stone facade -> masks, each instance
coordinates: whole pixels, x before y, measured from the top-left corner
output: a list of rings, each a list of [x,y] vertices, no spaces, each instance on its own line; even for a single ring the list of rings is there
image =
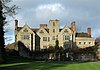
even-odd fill
[[[47,24],[40,24],[40,28],[30,28],[26,23],[23,27],[19,27],[18,24],[18,20],[15,20],[15,42],[19,42],[18,41],[22,42],[25,46],[31,50],[42,49],[46,49],[50,46],[55,46],[55,41],[58,40],[59,42],[59,47],[62,47],[66,49],[66,48],[71,47],[71,48],[76,47],[83,48],[93,46],[95,45],[95,41],[91,36],[91,28],[89,27],[87,31],[87,33],[82,33],[84,32],[79,33],[77,32],[75,24],[75,22],[74,20],[71,24],[71,27],[70,27],[66,25],[62,28],[60,28],[59,21],[60,20],[50,20],[49,22],[49,26],[48,28]]]

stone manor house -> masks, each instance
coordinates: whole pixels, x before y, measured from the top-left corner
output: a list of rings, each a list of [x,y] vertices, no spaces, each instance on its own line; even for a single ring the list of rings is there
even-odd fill
[[[76,47],[83,48],[93,46],[95,45],[95,39],[92,38],[91,35],[92,37],[91,32],[91,28],[89,28],[91,27],[87,28],[87,32],[77,32],[75,22],[74,20],[71,24],[71,26],[67,26],[66,24],[63,28],[60,28],[59,21],[60,20],[55,19],[57,20],[50,20],[49,23],[49,28],[47,24],[40,24],[40,27],[38,28],[30,28],[26,23],[23,27],[19,27],[18,24],[18,20],[15,20],[15,42],[18,42],[19,41],[23,43],[26,47],[27,48],[31,50],[42,49],[46,49],[50,46],[55,46],[55,41],[58,40],[59,42],[59,47],[62,47],[66,49],[66,48],[70,47],[72,48],[76,46]]]

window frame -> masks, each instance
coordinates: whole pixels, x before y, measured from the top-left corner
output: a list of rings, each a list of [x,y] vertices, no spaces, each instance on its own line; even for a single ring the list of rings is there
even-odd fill
[[[86,42],[83,43],[86,44]]]
[[[45,32],[42,30],[41,29],[39,33],[42,34]]]
[[[70,36],[64,35],[63,36],[63,40],[70,40]]]
[[[92,44],[92,42],[88,42],[88,44]]]
[[[53,26],[55,26],[55,22],[53,22]]]
[[[43,41],[47,41],[47,37],[43,37]]]
[[[65,28],[64,33],[68,33],[68,30],[66,29]]]
[[[50,37],[48,37],[48,43],[50,41]]]
[[[28,29],[26,28],[22,31],[24,32],[28,32]]]
[[[52,40],[55,40],[55,36],[52,36]]]
[[[55,31],[57,30],[53,29],[53,33],[55,33]]]
[[[83,44],[81,43],[83,42],[79,42],[79,45]]]
[[[28,40],[30,39],[30,35],[24,35],[26,34],[22,35],[21,34],[21,39]]]

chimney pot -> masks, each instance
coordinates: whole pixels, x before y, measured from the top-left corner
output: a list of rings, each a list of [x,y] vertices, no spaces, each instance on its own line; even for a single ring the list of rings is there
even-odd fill
[[[15,22],[15,26],[19,27],[18,26],[18,20],[16,18]]]
[[[47,24],[40,24],[40,27],[47,28]]]
[[[71,29],[72,31],[76,31],[76,27],[75,22],[74,20],[71,24]]]
[[[89,27],[88,26],[87,31],[89,36],[91,37],[91,28]]]
[[[15,29],[17,29],[18,25],[18,20],[15,20]]]

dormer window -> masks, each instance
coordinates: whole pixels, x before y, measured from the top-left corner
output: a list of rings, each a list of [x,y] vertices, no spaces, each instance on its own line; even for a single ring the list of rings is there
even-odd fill
[[[41,29],[40,33],[44,33],[43,29],[42,31]]]
[[[28,30],[26,28],[22,31],[24,32],[28,32]]]

